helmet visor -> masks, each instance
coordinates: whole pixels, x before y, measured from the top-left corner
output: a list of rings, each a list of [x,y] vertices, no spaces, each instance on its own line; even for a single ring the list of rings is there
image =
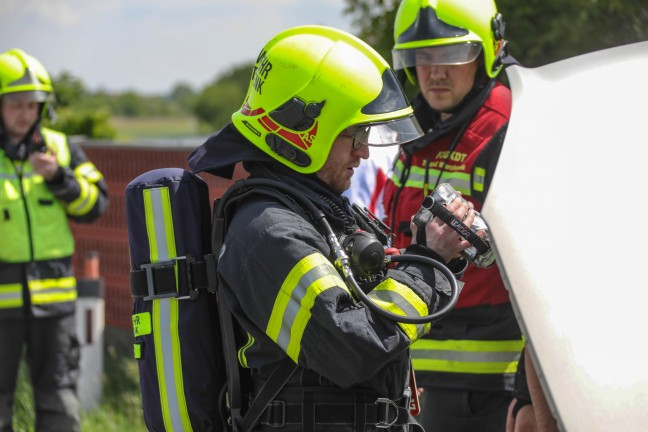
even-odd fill
[[[392,50],[394,65],[394,69],[398,70],[418,66],[449,65],[460,65],[469,63],[477,59],[482,49],[481,44],[477,42],[469,42],[469,43],[446,45],[398,50]]]
[[[358,143],[370,146],[386,146],[403,144],[412,141],[424,135],[414,115],[385,122],[355,125],[347,127],[347,131],[353,138]]]
[[[48,93],[44,91],[37,90],[21,91],[16,92],[6,93],[2,96],[7,100],[14,103],[25,102],[39,102],[39,103],[47,101],[48,97]]]

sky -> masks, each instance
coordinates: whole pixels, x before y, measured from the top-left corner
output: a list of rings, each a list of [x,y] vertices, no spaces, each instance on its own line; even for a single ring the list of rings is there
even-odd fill
[[[343,14],[345,0],[0,0],[0,53],[18,47],[38,59],[54,78],[65,70],[80,79],[89,91],[101,90],[115,92],[132,90],[145,94],[167,94],[177,83],[186,83],[197,91],[233,67],[253,61],[267,41],[280,31],[299,25],[313,24],[333,26],[353,33],[350,17]]]

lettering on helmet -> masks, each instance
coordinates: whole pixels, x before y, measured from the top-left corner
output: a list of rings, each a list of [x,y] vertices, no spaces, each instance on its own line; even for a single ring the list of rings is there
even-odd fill
[[[247,121],[243,121],[243,124],[253,133],[258,137],[261,137],[262,133],[255,128],[248,122]]]
[[[268,75],[272,68],[272,64],[267,57],[267,53],[264,49],[260,54],[257,59],[254,67],[251,82],[252,80],[252,88],[261,95],[262,93],[262,87],[266,80]]]

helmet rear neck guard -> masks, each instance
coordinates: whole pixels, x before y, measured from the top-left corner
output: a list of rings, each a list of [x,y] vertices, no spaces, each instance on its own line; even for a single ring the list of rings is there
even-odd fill
[[[382,123],[413,116],[412,110],[402,89],[388,63],[363,41],[343,31],[324,26],[303,26],[287,30],[274,37],[263,49],[257,59],[243,107],[232,115],[232,123],[251,143],[289,168],[302,173],[314,173],[324,165],[334,141],[340,133],[350,126]]]
[[[502,68],[501,59],[506,53],[506,42],[503,38],[505,26],[502,16],[498,11],[493,0],[403,0],[398,8],[394,29],[395,44],[393,50],[394,57],[414,57],[417,49],[430,47],[471,43],[481,43],[484,60],[484,70],[489,78],[495,78]],[[416,84],[416,74],[411,66],[403,69],[411,84]]]

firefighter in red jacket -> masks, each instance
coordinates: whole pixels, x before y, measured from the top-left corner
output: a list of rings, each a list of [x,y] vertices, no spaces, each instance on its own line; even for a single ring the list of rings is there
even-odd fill
[[[441,183],[449,183],[480,211],[498,158],[511,107],[510,90],[497,81],[506,51],[506,42],[503,38],[504,24],[493,0],[467,1],[445,0],[404,0],[399,7],[395,22],[394,67],[413,84],[418,84],[420,92],[412,101],[416,116],[425,133],[423,137],[402,147],[393,175],[387,183],[384,198],[388,223],[396,233],[396,247],[403,247],[411,242],[410,217],[420,206],[423,199]],[[471,263],[462,279],[465,283],[456,309],[433,326],[431,332],[411,348],[418,386],[423,388],[420,421],[427,431],[503,431],[514,379],[523,341],[509,298],[496,265],[481,269]]]

